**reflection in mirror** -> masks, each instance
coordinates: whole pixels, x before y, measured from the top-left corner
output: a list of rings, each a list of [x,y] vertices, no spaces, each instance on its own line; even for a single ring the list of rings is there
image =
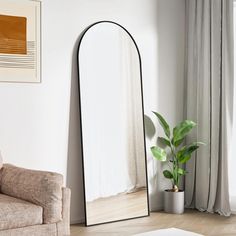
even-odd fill
[[[141,63],[138,51],[133,39],[125,29],[115,23],[107,22],[101,22],[95,24],[87,30],[81,39],[78,54],[80,93],[81,116],[83,151],[85,195],[86,221],[86,225],[91,225],[138,217],[149,215],[148,203],[146,161],[143,120],[142,90],[141,77]]]

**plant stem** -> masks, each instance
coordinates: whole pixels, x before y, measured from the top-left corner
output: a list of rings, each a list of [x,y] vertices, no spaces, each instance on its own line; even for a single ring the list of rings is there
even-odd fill
[[[178,160],[176,156],[175,149],[172,144],[170,140],[170,145],[171,151],[173,158],[173,172],[175,172],[174,181],[174,186],[175,184],[178,188],[179,180],[178,171],[178,167],[179,165]]]
[[[172,173],[173,173],[174,170],[172,168],[168,162],[167,161],[168,166]],[[171,178],[172,185],[174,186],[174,182]]]

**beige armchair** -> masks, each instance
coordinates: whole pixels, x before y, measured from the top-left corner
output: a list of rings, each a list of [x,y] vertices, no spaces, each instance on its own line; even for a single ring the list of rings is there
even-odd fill
[[[16,167],[5,163],[0,171],[0,236],[63,236],[70,235],[70,222],[69,218],[70,212],[70,189],[63,187],[63,178],[60,174],[49,172],[32,170]]]

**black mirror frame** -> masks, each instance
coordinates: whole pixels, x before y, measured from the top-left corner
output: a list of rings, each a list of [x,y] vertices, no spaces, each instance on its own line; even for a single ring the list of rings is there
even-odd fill
[[[92,24],[85,29],[82,33],[80,37],[77,52],[77,56],[78,76],[78,85],[79,99],[80,127],[81,143],[82,160],[83,178],[83,182],[84,202],[85,224],[87,226],[92,226],[104,224],[111,223],[128,220],[145,217],[150,216],[149,192],[148,181],[148,174],[147,161],[146,142],[145,137],[146,137],[145,133],[144,114],[144,105],[143,92],[142,71],[142,64],[140,52],[136,42],[133,37],[126,28],[121,25],[117,23],[112,21],[108,21],[104,20],[105,21],[99,21]],[[144,138],[145,158],[146,179],[147,193],[147,200],[148,214],[143,216],[140,216],[112,221],[105,222],[94,224],[87,224],[87,215],[86,202],[85,181],[85,176],[84,163],[83,142],[83,137],[82,114],[81,103],[80,82],[79,62],[79,58],[80,46],[87,31],[94,26],[102,23],[109,23],[114,24],[121,28],[129,35],[133,42],[137,50],[139,59],[140,73],[141,96],[142,102],[142,109],[143,129]]]

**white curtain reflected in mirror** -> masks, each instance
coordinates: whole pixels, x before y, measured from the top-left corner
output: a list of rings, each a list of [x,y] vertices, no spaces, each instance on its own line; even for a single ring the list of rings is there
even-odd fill
[[[135,43],[128,33],[123,28],[116,24],[108,22],[101,22],[89,28],[81,39],[78,56],[79,67],[80,98],[83,147],[84,178],[85,186],[86,224],[91,225],[138,217],[149,215],[148,205],[147,182],[143,118],[141,74],[141,64],[139,55]]]

